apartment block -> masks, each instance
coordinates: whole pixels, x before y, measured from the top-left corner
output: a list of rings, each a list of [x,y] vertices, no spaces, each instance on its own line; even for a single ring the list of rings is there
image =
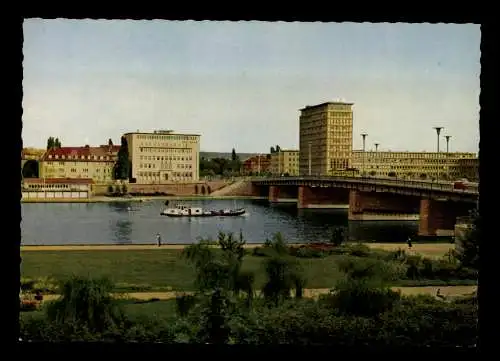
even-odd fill
[[[353,167],[359,170],[361,174],[376,177],[394,177],[412,179],[431,179],[450,180],[466,178],[472,181],[478,178],[478,162],[477,155],[473,153],[455,152],[451,153],[441,152],[410,152],[370,151],[354,150],[352,160]]]
[[[270,169],[271,174],[276,175],[286,175],[295,176],[299,175],[299,150],[280,150],[271,154]]]
[[[181,134],[175,133],[171,130],[156,130],[152,132],[134,132],[124,134],[128,144],[129,155],[132,165],[132,176],[138,184],[163,184],[175,182],[197,182],[199,178],[200,135],[190,134]]]
[[[345,170],[351,168],[352,146],[353,108],[352,110],[353,103],[349,103],[338,101],[336,102],[328,102],[303,108],[300,115],[299,122],[299,141],[300,155],[299,170],[301,175],[326,175],[334,173],[336,171]]]

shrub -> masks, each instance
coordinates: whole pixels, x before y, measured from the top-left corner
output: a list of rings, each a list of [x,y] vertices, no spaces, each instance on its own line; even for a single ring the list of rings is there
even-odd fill
[[[400,279],[405,274],[405,267],[399,263],[388,261],[382,261],[376,259],[346,256],[338,261],[338,268],[348,276],[349,278],[360,279],[366,278],[383,283],[387,281],[392,281]]]
[[[87,329],[92,332],[101,332],[122,323],[125,319],[121,305],[109,295],[115,286],[107,278],[95,279],[74,276],[61,285],[61,297],[57,300],[48,304],[46,311],[48,320],[60,325],[65,324],[76,325],[83,329]]]
[[[400,300],[400,293],[392,290],[387,287],[374,286],[368,279],[348,279],[338,283],[330,297],[330,305],[339,310],[341,314],[348,315],[352,315],[368,317],[372,317],[391,309],[396,302]]]
[[[370,255],[371,251],[369,247],[363,244],[359,243],[354,245],[350,245],[347,249],[348,254],[359,257],[367,257]]]
[[[380,316],[379,341],[387,345],[410,346],[428,346],[469,347],[477,343],[478,330],[477,325],[477,308],[466,305],[450,304],[440,301],[422,302],[415,302],[411,307],[402,304]]]
[[[113,192],[113,187],[112,185],[108,185],[107,189],[107,193],[110,194],[114,193]]]
[[[328,256],[328,252],[323,251],[323,250],[305,246],[301,246],[303,247],[295,247],[291,248],[291,255],[301,258],[320,258]]]

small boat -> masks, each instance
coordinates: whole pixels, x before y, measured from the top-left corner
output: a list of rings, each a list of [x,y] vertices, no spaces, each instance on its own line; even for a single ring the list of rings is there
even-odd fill
[[[246,213],[246,209],[242,208],[231,210],[232,209],[216,210],[212,210],[206,211],[199,207],[189,207],[185,205],[178,205],[164,210],[159,214],[171,217],[209,217],[222,216],[226,217],[235,216],[240,216]]]

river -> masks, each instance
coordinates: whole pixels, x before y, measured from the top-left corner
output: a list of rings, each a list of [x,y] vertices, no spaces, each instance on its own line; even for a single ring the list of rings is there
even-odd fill
[[[159,215],[165,201],[154,200],[141,203],[114,202],[110,203],[22,203],[22,245],[127,244],[154,244],[156,234],[160,233],[164,243],[184,244],[208,237],[216,238],[219,230],[239,234],[240,229],[248,243],[261,243],[279,231],[288,242],[302,242],[327,240],[334,226],[348,226],[349,239],[353,241],[376,242],[403,242],[411,235],[416,235],[418,228],[418,221],[363,221],[349,222],[347,218],[347,210],[297,210],[295,205],[268,205],[266,201],[244,200],[211,200],[189,201],[190,205],[213,209],[244,207],[248,214],[239,217],[187,218],[172,218]]]

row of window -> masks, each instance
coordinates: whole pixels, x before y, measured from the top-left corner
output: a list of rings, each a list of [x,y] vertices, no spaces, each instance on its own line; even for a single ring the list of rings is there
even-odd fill
[[[165,135],[159,134],[148,135],[144,134],[139,134],[138,133],[137,138],[143,140],[197,140],[198,138],[197,136],[183,135],[175,135],[163,134]]]
[[[175,160],[190,161],[194,158],[191,156],[182,157],[180,156],[140,156],[140,160],[162,160],[160,161],[168,160],[170,161]]]
[[[147,177],[160,178],[160,172],[152,172],[149,171],[145,172],[138,172],[138,176],[141,177]],[[172,177],[193,177],[193,172],[173,172],[171,173]],[[168,181],[168,174],[164,174],[164,179]]]
[[[139,151],[142,152],[153,153],[175,153],[182,154],[191,153],[195,150],[191,148],[177,148],[161,147],[163,148],[155,147],[139,147]]]
[[[151,168],[155,169],[156,168],[156,164],[146,163],[140,163],[139,166],[139,168]],[[176,168],[187,169],[192,169],[192,164],[175,164]],[[166,162],[165,164],[161,164],[158,168],[165,169],[172,169],[172,165],[171,163],[167,166]]]
[[[108,156],[94,156],[96,155],[91,156],[87,155],[87,156],[82,155],[79,157],[76,155],[70,155],[66,157],[67,156],[63,155],[60,156],[56,154],[54,156],[50,154],[48,156],[49,159],[62,159],[75,160],[79,159],[96,160],[112,160],[112,157]]]

